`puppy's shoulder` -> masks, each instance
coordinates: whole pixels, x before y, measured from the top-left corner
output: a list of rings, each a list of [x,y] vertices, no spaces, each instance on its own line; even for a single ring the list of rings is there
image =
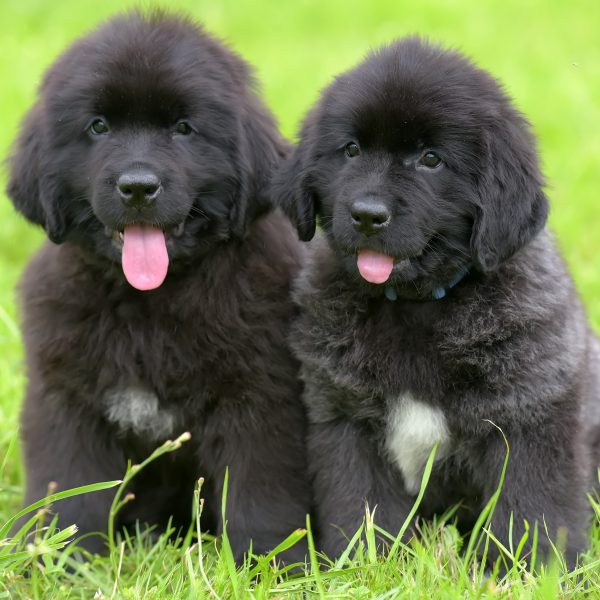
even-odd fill
[[[561,256],[552,233],[545,230],[492,274],[480,278],[474,283],[457,289],[452,303],[448,303],[446,317],[440,321],[439,332],[444,348],[450,355],[461,356],[461,351],[474,346],[494,352],[495,344],[518,344],[524,355],[531,355],[540,344],[547,348],[566,349],[575,362],[579,359],[587,329],[585,312],[565,263]]]
[[[297,233],[288,220],[278,208],[257,219],[251,226],[248,234],[239,249],[247,268],[263,279],[277,281],[290,280],[295,277],[304,261],[305,252],[302,244],[298,239]]]
[[[493,276],[481,287],[482,305],[485,306],[486,302],[493,299],[496,315],[502,314],[508,322],[519,321],[525,322],[529,320],[539,322],[555,318],[557,314],[566,310],[572,313],[583,311],[571,276],[558,248],[554,235],[547,228],[499,269],[498,273]]]
[[[347,275],[342,272],[334,251],[330,246],[325,235],[318,229],[314,238],[305,245],[302,267],[294,283],[293,296],[296,303],[307,310],[320,306],[319,311],[325,304],[334,303],[338,309],[347,303],[352,303],[357,290],[348,280]]]
[[[82,298],[88,290],[93,290],[97,294],[98,279],[95,272],[82,259],[79,249],[70,243],[57,245],[49,241],[45,241],[31,259],[24,270],[19,283],[19,292],[23,301],[41,303],[54,300],[63,301],[68,305]]]

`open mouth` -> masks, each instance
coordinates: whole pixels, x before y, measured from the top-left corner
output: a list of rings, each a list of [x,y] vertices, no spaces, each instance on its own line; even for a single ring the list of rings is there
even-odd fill
[[[124,228],[116,230],[106,226],[104,232],[107,237],[111,238],[115,246],[119,251],[122,249],[124,240]],[[179,238],[183,235],[185,226],[185,221],[183,221],[176,226],[163,230],[166,240],[173,238]]]
[[[422,250],[410,257],[399,259],[394,258],[394,257],[369,248],[360,248],[357,253],[357,266],[360,274],[367,282],[375,284],[383,284],[388,280],[393,270],[399,272],[410,266],[412,260],[417,258],[423,254]]]
[[[107,236],[112,238],[114,244],[121,253],[121,260],[124,275],[131,286],[142,291],[151,290],[160,287],[166,278],[169,264],[169,258],[167,250],[167,239],[171,237],[181,237],[184,230],[184,221],[176,226],[165,230],[149,224],[132,224],[124,226],[122,230],[116,230],[106,227],[105,232]]]

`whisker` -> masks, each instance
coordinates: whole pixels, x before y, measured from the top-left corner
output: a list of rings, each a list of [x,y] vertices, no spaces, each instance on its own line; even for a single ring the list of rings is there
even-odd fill
[[[446,244],[448,247],[458,252],[466,257],[472,256],[466,251],[455,244],[446,236],[440,233],[436,233],[436,237]]]
[[[203,210],[198,207],[194,205],[193,205],[190,210],[190,214],[196,214],[204,218],[208,218],[208,216]]]

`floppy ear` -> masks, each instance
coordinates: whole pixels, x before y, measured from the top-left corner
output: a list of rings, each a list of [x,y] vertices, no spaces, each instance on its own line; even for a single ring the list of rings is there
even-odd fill
[[[545,225],[549,207],[543,188],[543,178],[539,168],[535,145],[528,123],[519,114],[513,113],[485,131],[486,160],[478,181],[479,206],[477,207],[471,240],[471,250],[475,264],[483,273],[492,271],[530,241]]]
[[[51,166],[51,152],[45,149],[45,132],[43,127],[40,106],[38,105],[27,114],[23,121],[20,134],[16,141],[13,153],[8,162],[10,171],[7,192],[17,210],[23,214],[28,220],[43,227],[51,241],[57,243],[63,242],[67,231],[66,222],[61,210],[61,185]]]
[[[314,193],[311,189],[311,177],[309,165],[310,155],[309,127],[305,126],[301,133],[300,140],[294,149],[273,177],[272,188],[272,195],[288,216],[297,229],[300,240],[309,242],[313,237],[316,230],[316,198]]]
[[[313,148],[316,130],[319,120],[319,105],[308,113],[305,119],[299,136],[299,140],[292,152],[283,163],[273,177],[271,189],[275,201],[284,211],[296,227],[301,241],[309,241],[314,237],[316,229],[316,217],[318,210],[318,203],[316,191],[313,185]]]
[[[272,174],[277,168],[288,151],[288,146],[279,134],[275,121],[268,111],[253,94],[249,94],[241,125],[241,132],[242,140],[239,146],[239,184],[240,192],[233,205],[230,215],[232,231],[236,236],[241,237],[245,235],[247,224],[274,206],[270,196],[270,182]]]
[[[260,215],[279,204],[273,192],[277,189],[272,186],[272,178],[289,152],[289,144],[282,139],[273,117],[256,93],[256,84],[251,69],[235,55],[227,52],[223,58],[235,81],[241,86],[240,93],[242,108],[241,140],[238,157],[238,186],[240,192],[234,202],[230,215],[231,230],[234,235],[241,238],[245,235],[248,223]],[[289,215],[286,204],[281,207]],[[309,238],[314,234],[314,224]]]

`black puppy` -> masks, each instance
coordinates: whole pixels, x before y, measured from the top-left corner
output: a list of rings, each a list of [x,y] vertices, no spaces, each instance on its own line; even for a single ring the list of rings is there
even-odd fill
[[[285,345],[292,308],[287,293],[299,263],[299,241],[283,215],[269,210],[267,178],[286,150],[270,114],[254,92],[252,76],[245,62],[193,23],[175,16],[133,13],[113,19],[69,48],[47,72],[37,103],[27,115],[12,157],[8,192],[19,212],[44,227],[53,244],[46,243],[28,266],[21,285],[24,333],[29,381],[21,422],[27,475],[27,504],[44,496],[51,480],[63,489],[122,476],[128,459],[137,462],[163,441],[189,429],[193,440],[174,454],[161,459],[134,481],[135,500],[122,512],[120,526],[139,521],[161,525],[173,514],[176,525],[189,523],[193,488],[197,477],[205,476],[205,527],[220,531],[220,501],[225,467],[230,470],[227,516],[234,553],[241,558],[252,539],[254,552],[267,552],[304,521],[309,502],[303,443],[304,419],[296,362]],[[56,505],[62,525],[77,523],[81,534],[105,530],[112,491],[68,499]],[[100,550],[101,537],[86,538],[88,549]],[[305,556],[302,547],[288,553],[288,560]]]
[[[567,552],[570,561],[585,547],[589,508],[586,497],[600,459],[600,352],[597,338],[589,330],[581,304],[550,234],[544,230],[548,207],[533,140],[526,120],[515,110],[495,80],[459,54],[410,38],[380,49],[328,87],[306,119],[297,148],[275,179],[276,192],[297,220],[302,238],[313,237],[317,212],[325,235],[313,241],[309,261],[298,281],[296,297],[303,311],[293,334],[293,344],[302,362],[310,420],[309,453],[322,546],[326,554],[339,555],[348,537],[359,527],[366,499],[386,531],[397,532],[413,504],[430,450],[439,442],[434,470],[419,514],[427,516],[462,501],[459,523],[467,530],[497,487],[506,451],[500,427],[510,443],[510,458],[503,491],[492,522],[494,533],[506,544],[511,512],[514,516],[513,538],[520,539],[525,520],[540,527],[541,551],[549,550],[542,519],[553,539],[561,528],[568,529]]]

